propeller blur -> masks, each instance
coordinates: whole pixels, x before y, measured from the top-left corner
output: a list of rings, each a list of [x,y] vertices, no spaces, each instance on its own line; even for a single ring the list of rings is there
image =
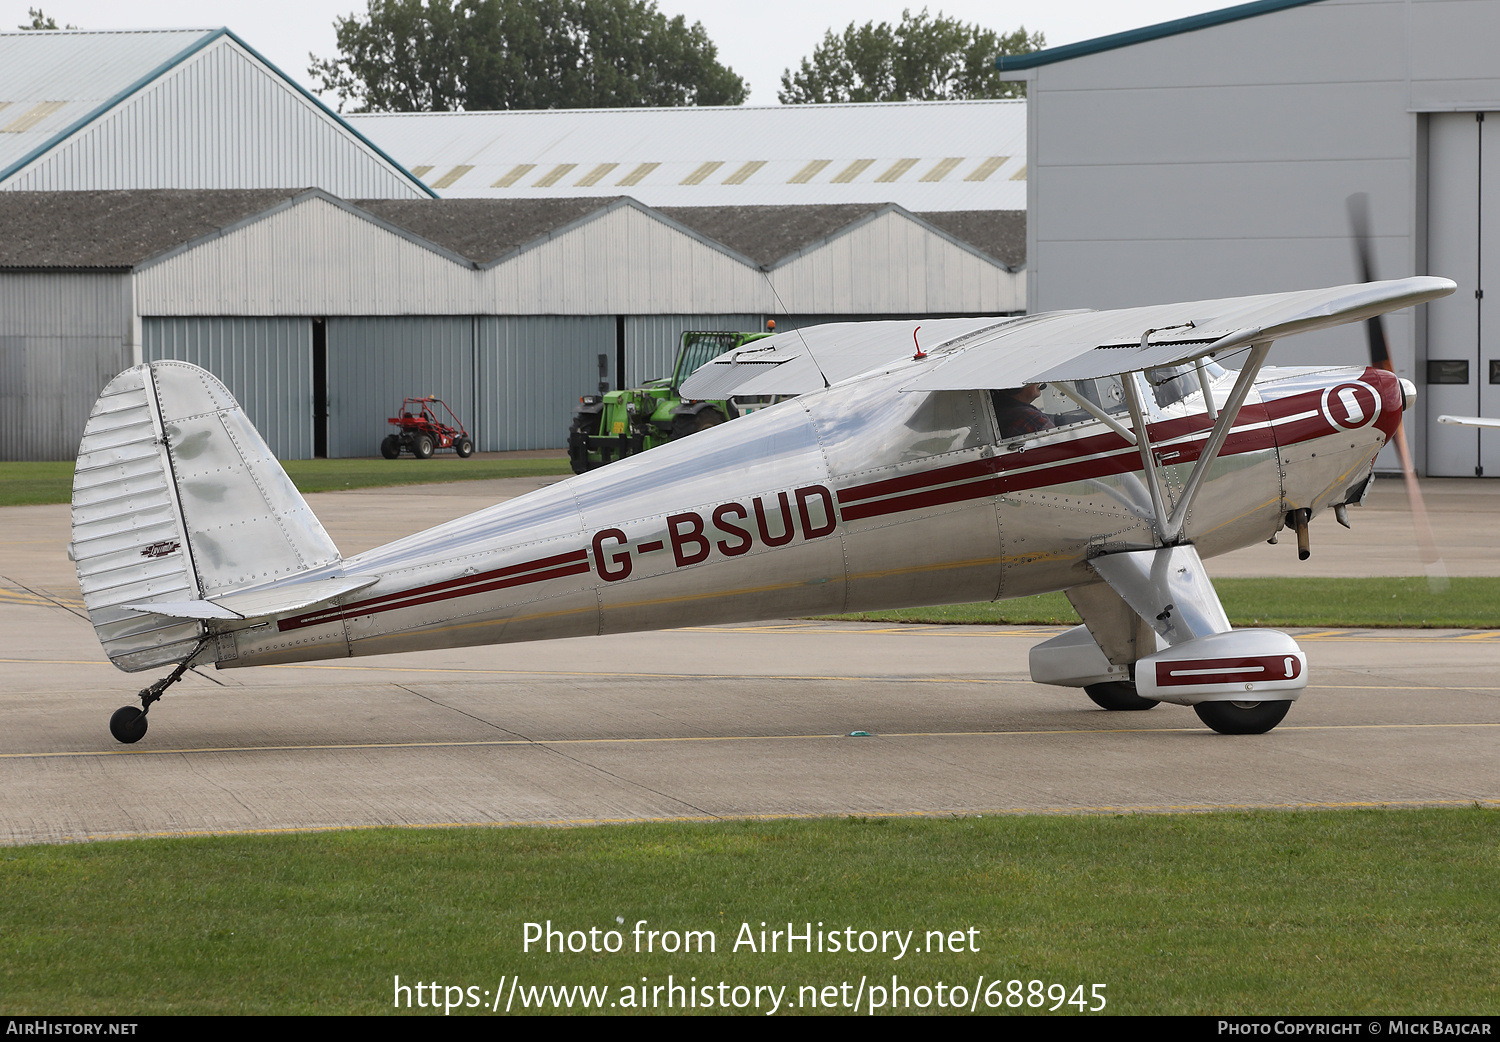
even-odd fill
[[[1305,557],[1309,519],[1362,501],[1377,453],[1398,429],[1415,389],[1377,367],[1272,369],[1263,365],[1272,341],[1435,299],[1456,288],[1445,278],[1415,279],[1096,313],[927,320],[914,352],[912,322],[844,323],[774,335],[705,364],[683,386],[690,398],[775,394],[798,396],[713,429],[349,558],[342,556],[226,388],[208,372],[182,362],[156,361],[124,371],[103,390],[84,433],[75,477],[72,550],[88,612],[109,659],[126,671],[176,667],[110,721],[116,739],[139,741],[152,703],[191,666],[233,667],[1065,592],[1084,623],[1033,648],[1030,668],[1036,682],[1078,688],[1108,710],[1147,709],[1162,701],[1193,706],[1206,725],[1229,734],[1270,730],[1309,683],[1306,656],[1289,635],[1268,629],[1231,629],[1202,560],[1295,529]]]

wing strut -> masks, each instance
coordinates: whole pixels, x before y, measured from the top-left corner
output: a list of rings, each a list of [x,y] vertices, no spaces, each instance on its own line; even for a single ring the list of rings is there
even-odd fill
[[[1056,388],[1138,445],[1157,523],[1159,542],[1165,546],[1175,545],[1180,538],[1187,517],[1209,470],[1219,455],[1270,350],[1271,341],[1263,341],[1253,345],[1228,399],[1221,409],[1216,410],[1201,360],[1196,365],[1208,412],[1215,421],[1209,438],[1185,484],[1183,494],[1169,516],[1166,512],[1158,465],[1151,443],[1136,381],[1131,377],[1122,381],[1133,427],[1139,436],[1132,436],[1110,417],[1095,409],[1060,382]]]
[[[1254,383],[1271,347],[1271,341],[1265,341],[1254,345],[1224,407],[1219,413],[1207,444],[1196,463],[1184,487],[1183,494],[1160,536],[1165,544],[1174,543],[1180,535],[1188,513],[1207,474],[1222,448],[1245,400]]]
[[[1063,394],[1094,417],[1104,423],[1125,439],[1131,445],[1137,444],[1137,439],[1133,431],[1121,424],[1113,417],[1072,389],[1068,382],[1059,382],[1051,385],[1055,389]]]
[[[1134,430],[1138,432],[1137,444],[1141,457],[1157,525],[1159,541],[1166,546],[1164,498],[1161,487],[1154,453],[1151,446],[1149,430],[1145,421],[1136,380],[1132,372],[1121,381]]]

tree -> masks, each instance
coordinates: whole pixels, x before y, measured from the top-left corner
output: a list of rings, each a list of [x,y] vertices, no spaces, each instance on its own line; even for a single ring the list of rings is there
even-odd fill
[[[851,23],[840,36],[828,29],[823,42],[795,73],[789,68],[783,74],[778,99],[784,104],[1024,97],[1024,84],[1000,80],[993,66],[995,55],[1028,53],[1046,46],[1042,32],[1028,34],[1023,27],[1005,35],[938,14],[930,18],[925,7],[918,16],[905,9],[899,25],[870,22],[861,27]]]
[[[31,23],[18,26],[20,30],[58,30],[64,28],[58,25],[54,18],[45,15],[41,8],[28,8],[28,14],[31,19]],[[70,24],[64,27],[69,30],[77,29],[77,26]]]
[[[743,79],[717,61],[717,50],[700,23],[689,26],[682,16],[668,19],[651,0],[369,0],[367,19],[352,16],[336,20],[339,57],[329,59],[311,58],[310,74],[344,103],[354,101],[357,111],[432,111],[742,104],[749,92]]]

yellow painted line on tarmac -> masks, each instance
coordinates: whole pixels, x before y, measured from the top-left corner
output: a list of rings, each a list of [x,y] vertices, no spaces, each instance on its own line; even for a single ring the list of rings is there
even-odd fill
[[[758,742],[884,738],[993,738],[1192,733],[1207,730],[1199,724],[1178,727],[1136,728],[1087,728],[993,731],[937,732],[877,732],[858,737],[830,733],[763,735],[669,736],[630,738],[525,739],[521,738],[483,740],[289,745],[232,747],[198,747],[155,750],[130,748],[43,752],[0,753],[0,760],[69,759],[132,756],[162,756],[229,753],[430,749],[456,749],[529,746],[535,747]],[[1277,731],[1330,731],[1500,728],[1500,722],[1330,725],[1281,725]]]
[[[560,828],[631,824],[682,824],[739,821],[793,821],[854,818],[883,819],[962,818],[993,816],[1072,816],[1201,814],[1217,812],[1344,810],[1357,809],[1411,809],[1453,807],[1500,807],[1500,797],[1480,797],[1472,799],[1149,805],[1091,805],[1079,806],[971,808],[898,811],[854,811],[839,813],[794,812],[775,814],[673,815],[519,820],[464,821],[268,827],[235,829],[188,829],[84,834],[84,841],[220,836],[224,837],[369,831],[386,829],[415,830],[470,828]]]
[[[793,681],[872,681],[905,683],[1008,684],[1032,685],[1030,678],[927,677],[886,674],[844,675],[736,673],[732,674],[549,670],[506,670],[454,667],[396,667],[288,663],[260,667],[270,669],[410,673],[460,674],[670,680],[770,680]]]
[[[1039,686],[1028,678],[913,676],[886,674],[861,675],[656,673],[560,670],[509,670],[457,667],[409,667],[378,665],[343,665],[287,663],[254,667],[266,669],[369,672],[373,673],[542,677],[670,680],[825,681],[974,685],[1006,685]],[[1398,691],[1402,692],[1447,691],[1500,692],[1500,685],[1422,685],[1388,684],[1338,685],[1313,683],[1309,691]],[[109,661],[0,658],[0,664],[111,666]]]
[[[113,665],[107,660],[62,660],[40,659],[0,658],[0,664],[62,665]]]

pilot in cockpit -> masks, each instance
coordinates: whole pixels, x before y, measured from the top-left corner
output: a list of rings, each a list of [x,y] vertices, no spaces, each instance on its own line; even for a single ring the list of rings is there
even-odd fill
[[[1001,440],[1035,433],[1054,428],[1054,422],[1032,404],[1040,397],[1045,384],[1032,383],[1021,387],[994,390],[990,392]]]

